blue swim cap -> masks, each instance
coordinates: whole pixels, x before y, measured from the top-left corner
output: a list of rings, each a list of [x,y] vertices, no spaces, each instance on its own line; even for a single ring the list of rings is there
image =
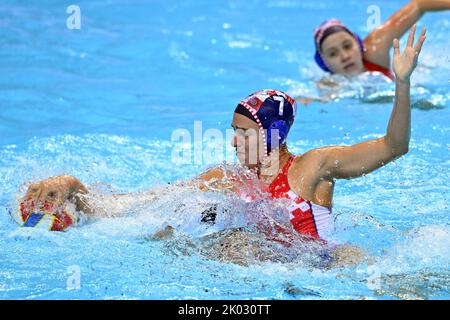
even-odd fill
[[[293,124],[297,109],[295,100],[284,92],[272,89],[268,89],[256,92],[243,99],[238,105],[235,112],[246,116],[257,123],[263,136],[263,140],[265,141],[266,153],[267,155],[274,149],[272,145],[272,138],[273,130],[278,130],[278,146],[285,143],[287,136],[292,125]]]

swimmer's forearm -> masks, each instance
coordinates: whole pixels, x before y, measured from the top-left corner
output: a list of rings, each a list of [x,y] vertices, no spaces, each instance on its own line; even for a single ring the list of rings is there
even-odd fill
[[[396,38],[400,38],[420,19],[424,12],[416,3],[412,2],[406,5],[389,18],[386,22],[382,27],[384,36],[381,40],[390,48],[392,44],[392,40]]]
[[[156,201],[163,190],[162,189],[158,191],[156,187],[146,192],[113,194],[96,194],[90,193],[82,197],[85,207],[80,210],[97,217],[120,217],[126,215],[134,208],[140,207],[150,202]]]
[[[390,47],[394,38],[401,38],[426,12],[448,10],[450,9],[450,0],[414,0],[407,4],[390,17],[382,27],[381,25],[382,32],[386,35],[383,40]]]
[[[223,169],[219,167],[215,167],[202,174],[195,179],[191,183],[197,187],[202,191],[216,191],[229,190],[233,192],[237,192],[235,184],[231,182],[230,178],[227,174]]]
[[[433,11],[449,10],[450,8],[450,0],[413,0],[413,1],[422,12]]]
[[[389,51],[392,45],[394,39],[400,39],[421,17],[424,13],[415,2],[410,2],[395,13],[384,23],[373,31],[364,39],[364,43],[366,50],[364,54],[365,59],[388,69],[391,67]]]
[[[402,155],[408,152],[410,138],[411,124],[410,92],[410,81],[397,79],[396,82],[396,93],[394,107],[392,111],[387,130],[386,141],[390,147],[392,153],[398,156]]]

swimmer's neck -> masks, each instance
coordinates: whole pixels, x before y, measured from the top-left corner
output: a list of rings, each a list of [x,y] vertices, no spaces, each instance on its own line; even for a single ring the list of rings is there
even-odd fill
[[[258,178],[263,181],[270,182],[276,177],[292,155],[293,154],[288,151],[287,147],[282,147],[273,151],[255,168]]]

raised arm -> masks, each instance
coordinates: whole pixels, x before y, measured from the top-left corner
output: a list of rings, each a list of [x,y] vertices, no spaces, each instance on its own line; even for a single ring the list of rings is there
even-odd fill
[[[407,47],[402,54],[400,52],[398,39],[394,39],[393,43],[394,47],[394,71],[396,75],[396,96],[393,110],[388,125],[386,135],[378,139],[371,140],[351,146],[335,146],[312,150],[316,153],[323,159],[323,169],[329,178],[352,178],[359,177],[385,165],[389,162],[403,155],[408,152],[410,138],[411,124],[410,97],[410,77],[417,64],[418,57],[423,43],[425,39],[425,27],[415,47],[413,44],[414,40],[415,26],[413,26],[409,36]]]
[[[388,69],[390,68],[390,60],[389,51],[395,38],[399,39],[417,22],[424,13],[433,11],[450,10],[450,0],[413,0],[398,11],[393,15],[382,25],[370,33],[364,40],[365,49],[364,58],[369,61]]]

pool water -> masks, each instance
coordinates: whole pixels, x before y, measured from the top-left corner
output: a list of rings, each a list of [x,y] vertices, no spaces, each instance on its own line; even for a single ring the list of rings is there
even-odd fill
[[[9,214],[29,182],[60,174],[74,175],[98,193],[139,192],[179,180],[187,180],[205,169],[205,164],[174,164],[171,155],[176,142],[171,139],[172,132],[180,127],[193,132],[194,121],[202,121],[203,130],[216,128],[224,132],[230,125],[232,112],[237,102],[250,93],[265,88],[276,88],[297,95],[319,95],[314,83],[324,75],[313,63],[312,29],[319,23],[332,16],[341,19],[362,35],[366,35],[367,6],[379,4],[383,20],[408,1],[347,1],[348,5],[333,1],[214,1],[76,1],[81,10],[81,30],[69,30],[66,26],[68,1],[35,1],[3,0],[0,5],[0,256],[0,299],[448,299],[450,274],[449,173],[450,161],[449,62],[450,42],[447,33],[450,22],[449,12],[427,14],[418,25],[427,25],[428,35],[417,70],[412,79],[412,135],[409,154],[364,178],[337,182],[334,197],[335,239],[362,247],[372,258],[372,262],[344,268],[327,269],[312,267],[300,261],[282,262],[255,262],[245,266],[209,259],[181,241],[148,241],[147,236],[170,222],[179,221],[182,235],[193,239],[209,231],[196,229],[192,217],[199,213],[195,203],[221,202],[226,206],[228,199],[182,189],[155,202],[114,208],[115,203],[105,203],[106,209],[129,211],[124,217],[99,219],[62,233],[18,227]],[[288,142],[291,151],[299,154],[313,148],[328,145],[352,144],[384,135],[392,107],[393,85],[371,75],[364,75],[333,93],[333,101],[301,106]],[[176,210],[175,204],[184,204],[184,210]]]

